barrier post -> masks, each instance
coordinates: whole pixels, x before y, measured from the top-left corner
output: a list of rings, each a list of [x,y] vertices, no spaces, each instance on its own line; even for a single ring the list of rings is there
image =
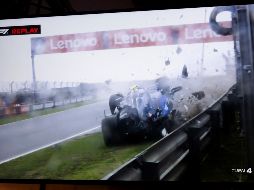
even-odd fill
[[[199,135],[200,129],[194,126],[190,126],[186,131],[188,135],[189,143],[190,154],[189,157],[189,166],[187,176],[187,181],[199,181],[200,179],[200,146]]]

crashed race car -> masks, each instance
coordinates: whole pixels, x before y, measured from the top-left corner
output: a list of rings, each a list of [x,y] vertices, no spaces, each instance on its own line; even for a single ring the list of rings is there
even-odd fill
[[[114,145],[124,142],[128,140],[139,140],[146,139],[157,140],[163,137],[168,133],[169,133],[179,125],[180,119],[180,115],[177,111],[173,109],[172,96],[178,91],[182,89],[181,87],[177,87],[170,89],[169,85],[163,85],[162,80],[156,80],[156,88],[153,92],[152,90],[149,91],[136,85],[134,85],[126,96],[120,93],[116,94],[110,96],[109,100],[109,104],[110,110],[112,115],[106,116],[102,121],[102,130],[104,141],[107,146]]]

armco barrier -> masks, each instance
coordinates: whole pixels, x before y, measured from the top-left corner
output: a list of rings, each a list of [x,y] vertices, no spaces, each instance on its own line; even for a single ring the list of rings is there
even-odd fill
[[[220,143],[220,133],[228,131],[230,122],[232,122],[235,108],[234,102],[230,101],[234,95],[232,92],[236,86],[233,86],[228,92],[224,94],[214,103],[205,110],[190,120],[181,125],[175,130],[148,148],[120,167],[103,178],[102,180],[131,181],[151,180],[156,181],[162,180],[171,181],[181,180],[194,181],[199,181],[200,177],[199,169],[200,167],[200,163],[207,154],[209,150],[209,147],[216,146]],[[231,99],[227,97],[231,95]]]
[[[43,109],[43,104],[35,104],[33,105],[32,106],[32,110],[30,110],[30,111],[34,110],[32,111],[36,110],[40,110]]]
[[[44,108],[50,108],[54,107],[54,102],[48,102],[44,104]]]
[[[0,109],[0,118],[2,118],[6,116],[18,114],[32,112],[30,111],[42,110],[47,108],[51,108],[65,105],[84,101],[89,100],[92,98],[90,97],[78,97],[80,98],[76,98],[60,101],[50,101],[42,103],[32,104],[16,104],[10,107],[1,106]]]
[[[62,101],[58,102],[55,102],[55,106],[60,106],[64,105]]]
[[[30,106],[28,105],[20,105],[20,109],[21,113],[26,113],[30,111]]]

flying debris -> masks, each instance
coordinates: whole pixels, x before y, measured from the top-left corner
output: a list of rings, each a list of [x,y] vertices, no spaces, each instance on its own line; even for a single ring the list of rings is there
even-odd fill
[[[170,89],[170,79],[167,77],[161,77],[155,80],[155,81],[157,89],[157,90]]]
[[[187,106],[188,105],[184,105],[185,110],[188,111],[189,110]]]
[[[181,14],[179,18],[179,19],[183,18],[183,14]]]
[[[169,59],[165,61],[165,65],[167,66],[171,64],[170,63]]]
[[[199,92],[195,92],[191,94],[198,99],[199,100],[200,100],[205,97],[205,95],[204,91],[197,91]]]
[[[183,51],[182,50],[180,47],[177,47],[176,53],[179,54]]]
[[[112,82],[112,81],[113,80],[109,79],[104,82],[108,85]]]
[[[214,52],[218,52],[218,51],[215,47],[213,50]]]
[[[182,70],[182,78],[187,78],[188,76],[187,66],[185,64]]]

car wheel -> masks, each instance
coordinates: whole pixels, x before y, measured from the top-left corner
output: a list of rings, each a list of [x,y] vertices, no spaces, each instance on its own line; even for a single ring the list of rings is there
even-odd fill
[[[110,146],[115,145],[120,143],[121,139],[119,132],[117,130],[117,118],[114,116],[110,116],[112,117],[107,117],[102,120],[102,125],[101,123],[102,129],[102,130],[104,141],[106,145],[106,146]]]

